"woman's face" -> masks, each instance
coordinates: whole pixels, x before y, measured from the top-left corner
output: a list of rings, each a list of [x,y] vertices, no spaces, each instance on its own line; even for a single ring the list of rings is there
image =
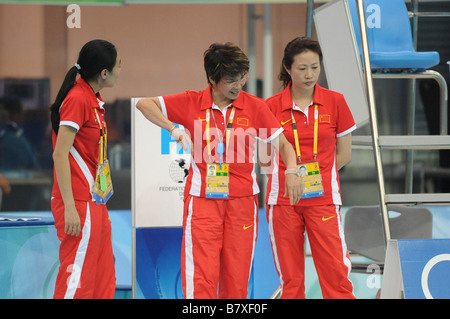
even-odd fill
[[[246,83],[248,79],[248,71],[244,74],[239,76],[234,77],[226,76],[216,83],[210,79],[212,85],[213,93],[213,98],[215,97],[222,101],[228,101],[230,104],[233,100],[237,99],[243,87]]]
[[[320,59],[318,54],[313,51],[308,50],[294,56],[293,62],[289,70],[285,65],[286,70],[290,75],[292,79],[292,86],[298,90],[305,91],[313,89],[319,78],[321,68],[320,67]]]
[[[104,87],[113,87],[120,73],[121,69],[121,59],[119,54],[117,54],[116,62],[112,70],[110,71],[106,70],[106,75],[104,79]]]

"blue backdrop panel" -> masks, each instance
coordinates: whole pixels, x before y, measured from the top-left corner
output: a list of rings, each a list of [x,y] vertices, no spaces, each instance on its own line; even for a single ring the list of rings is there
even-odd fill
[[[0,299],[45,299],[52,298],[59,265],[59,242],[54,225],[54,221],[51,212],[0,212]],[[112,227],[113,248],[115,259],[117,289],[122,293],[116,292],[116,298],[130,298],[132,280],[131,275],[131,243],[132,239],[131,222],[131,212],[127,210],[114,210],[109,211]]]
[[[439,299],[446,299],[450,298],[450,239],[431,239],[427,240],[398,240],[398,245],[401,268],[402,273],[405,298],[410,299],[432,298]]]
[[[136,232],[136,298],[155,299],[179,299],[183,298],[180,273],[181,266],[180,261],[181,252],[182,228],[137,228]]]
[[[155,299],[162,299],[169,298],[173,299],[184,298],[181,283],[181,246],[183,233],[182,228],[136,228],[136,298]],[[265,299],[270,297],[279,285],[279,280],[274,265],[270,243],[267,222],[265,216],[265,210],[260,210],[259,228],[257,245],[256,245],[252,270],[249,282],[249,291],[248,298]]]
[[[56,232],[53,219],[49,213],[33,212],[21,212],[8,214],[2,212],[0,216],[3,219],[0,223],[0,299],[6,299],[51,298],[54,290],[54,285],[59,264],[58,257],[58,249],[59,243],[57,239]]]

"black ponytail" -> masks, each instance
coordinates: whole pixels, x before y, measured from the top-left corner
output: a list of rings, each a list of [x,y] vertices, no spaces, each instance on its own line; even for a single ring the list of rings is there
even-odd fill
[[[54,103],[50,106],[52,127],[56,134],[58,133],[60,118],[59,113],[59,109],[63,101],[67,95],[70,90],[74,85],[78,71],[78,70],[75,66],[70,69],[66,75],[62,85],[58,93]]]
[[[52,127],[56,134],[58,133],[60,119],[59,110],[63,101],[75,83],[78,72],[85,81],[93,80],[105,69],[111,72],[117,60],[117,52],[115,46],[109,42],[104,40],[92,40],[84,45],[79,54],[77,62],[77,66],[73,66],[67,73],[63,82],[59,90],[54,103],[50,107]]]

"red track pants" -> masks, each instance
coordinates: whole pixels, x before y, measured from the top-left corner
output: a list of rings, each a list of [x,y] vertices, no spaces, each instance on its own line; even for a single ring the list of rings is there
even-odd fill
[[[304,249],[305,239],[304,235],[306,229],[313,259],[319,279],[323,298],[355,298],[352,284],[348,277],[351,269],[351,264],[346,247],[340,213],[340,206],[330,205],[328,206],[312,206],[308,207],[290,206],[268,206],[267,216],[275,265],[277,269],[282,287],[282,293],[281,298],[305,298],[305,253]]]
[[[81,220],[82,231],[77,237],[65,234],[64,229],[65,225],[64,216],[64,205],[62,199],[52,199],[51,204],[52,211],[55,221],[55,225],[60,243],[59,253],[60,265],[55,287],[54,298],[59,299],[63,298],[70,299],[74,298],[79,299],[100,299],[113,298],[115,291],[115,274],[114,259],[112,247],[111,230],[111,224],[106,205],[98,205],[94,202],[90,202],[76,201],[75,204]]]
[[[257,237],[258,215],[258,200],[257,196],[242,197],[225,200],[217,199],[209,199],[189,196],[185,199],[184,208],[183,235],[181,259],[181,273],[184,296],[188,299],[197,298],[231,298],[242,299],[247,298],[248,290],[248,284]]]

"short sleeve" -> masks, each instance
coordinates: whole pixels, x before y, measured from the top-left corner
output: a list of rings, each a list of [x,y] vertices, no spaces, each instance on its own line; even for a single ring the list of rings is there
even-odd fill
[[[341,137],[346,135],[350,133],[356,129],[356,125],[353,116],[349,107],[343,95],[341,94],[337,104],[337,115],[336,132],[336,137]]]
[[[277,137],[284,131],[281,125],[269,108],[265,102],[262,102],[258,107],[258,114],[257,119],[258,119],[256,124],[258,129],[258,138],[264,142],[268,143]]]
[[[86,103],[86,99],[81,95],[69,94],[65,99],[62,104],[60,108],[60,126],[64,125],[73,127],[78,131],[89,119],[89,113],[88,115],[89,107],[89,103]]]
[[[192,121],[193,118],[191,113],[192,111],[189,106],[189,99],[190,99],[188,91],[171,95],[160,96],[158,97],[160,102],[162,111],[165,117],[171,121],[178,124],[186,125],[185,121],[190,119]]]

